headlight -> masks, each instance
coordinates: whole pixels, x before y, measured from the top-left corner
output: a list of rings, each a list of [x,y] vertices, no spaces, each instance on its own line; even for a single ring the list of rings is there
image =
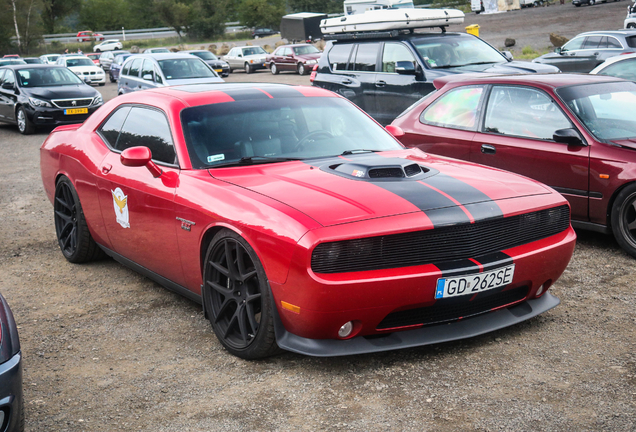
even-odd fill
[[[52,107],[52,106],[49,102],[39,99],[31,97],[29,97],[29,103],[34,107]]]
[[[308,64],[314,64],[318,62],[315,60],[309,60],[305,63]]]
[[[103,103],[103,99],[101,95],[99,95],[94,98],[92,104],[90,105],[99,105]]]

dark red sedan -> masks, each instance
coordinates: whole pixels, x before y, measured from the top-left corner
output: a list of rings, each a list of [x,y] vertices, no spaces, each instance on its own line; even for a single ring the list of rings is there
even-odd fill
[[[41,147],[41,173],[45,190],[54,207],[55,228],[62,253],[71,262],[84,262],[106,254],[172,290],[202,304],[218,338],[228,351],[243,358],[260,358],[274,353],[280,348],[315,356],[355,354],[416,346],[474,336],[530,319],[560,303],[548,290],[568,265],[575,243],[567,202],[561,195],[539,183],[514,174],[426,154],[416,149],[406,149],[388,132],[348,100],[323,89],[277,85],[227,84],[167,87],[130,93],[111,100],[79,126],[58,127]]]
[[[636,84],[607,76],[552,74],[543,75],[480,77],[463,75],[442,78],[433,82],[438,90],[401,114],[392,124],[400,127],[406,134],[399,139],[409,147],[416,147],[428,152],[474,162],[518,173],[543,182],[563,194],[571,204],[573,226],[612,234],[629,254],[636,257],[636,117],[633,110],[636,105]]]
[[[317,63],[323,53],[314,46],[310,44],[295,44],[293,45],[284,45],[279,47],[271,54],[267,56],[266,63],[272,74],[277,74],[281,71],[296,71],[299,75],[304,75],[310,72]]]

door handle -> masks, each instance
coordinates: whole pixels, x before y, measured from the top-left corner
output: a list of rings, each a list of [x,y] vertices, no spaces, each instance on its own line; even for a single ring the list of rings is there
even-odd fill
[[[494,146],[485,144],[482,144],[481,149],[481,153],[486,154],[494,154],[496,153],[496,149]]]
[[[386,84],[386,82],[382,80],[375,82],[376,87],[384,87]]]
[[[112,168],[112,165],[108,164],[105,164],[102,168],[102,173],[104,174],[108,174]]]
[[[352,84],[353,81],[349,79],[344,79],[342,80],[342,84],[348,85],[346,84]]]

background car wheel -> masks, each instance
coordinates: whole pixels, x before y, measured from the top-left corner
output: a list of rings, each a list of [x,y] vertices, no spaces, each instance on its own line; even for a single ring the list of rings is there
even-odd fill
[[[115,80],[112,75],[109,75],[109,78],[111,83],[115,83],[116,82],[116,78]]]
[[[270,68],[272,74],[275,75],[279,74],[279,71],[276,66],[275,63],[271,63]]]
[[[105,85],[105,81],[104,83],[99,83],[99,86],[104,86]]]
[[[622,190],[617,196],[612,206],[611,215],[611,222],[613,234],[620,246],[632,256],[636,258],[636,184],[631,184]]]
[[[250,65],[247,63],[245,63],[244,68],[246,74],[248,74],[252,73],[252,69]]]
[[[21,134],[27,135],[31,134],[35,131],[35,127],[33,123],[29,119],[23,107],[19,107],[16,116],[18,129]]]
[[[304,75],[306,71],[306,69],[303,63],[298,63],[297,68],[298,74],[300,75]]]
[[[58,182],[55,189],[54,212],[54,217],[55,227],[59,245],[65,258],[70,262],[75,263],[80,263],[95,260],[103,256],[103,251],[99,248],[90,235],[80,202],[78,196],[72,183],[68,178],[63,176]]]
[[[97,53],[101,52],[101,50],[99,49],[95,49],[96,54]]]
[[[629,23],[627,26],[627,28],[636,28],[636,24],[634,23]]]
[[[224,229],[216,234],[211,242],[206,255],[203,278],[203,299],[208,317],[215,333],[222,345],[232,354],[244,359],[255,359],[269,356],[278,352],[274,331],[273,303],[265,272],[255,252],[243,238],[231,230]]]
[[[589,0],[589,5],[592,6],[595,4],[595,0]]]

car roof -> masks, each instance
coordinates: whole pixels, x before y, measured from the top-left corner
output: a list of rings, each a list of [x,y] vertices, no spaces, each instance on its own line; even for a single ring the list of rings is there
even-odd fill
[[[395,31],[377,32],[345,33],[337,34],[329,34],[327,38],[328,42],[341,43],[355,43],[367,41],[405,40],[409,40],[417,38],[430,37],[442,37],[455,38],[459,37],[468,38],[475,38],[475,36],[469,34],[457,32],[432,32],[430,28],[426,28],[422,29],[417,29],[412,33],[406,33],[400,32],[396,35],[390,33]]]
[[[15,65],[3,65],[2,68],[6,68],[16,70],[23,69],[44,68],[65,68],[65,66],[49,64],[19,64]]]
[[[562,73],[542,74],[491,75],[478,73],[469,73],[465,74],[450,75],[441,77],[434,80],[434,85],[438,90],[446,85],[474,85],[493,84],[528,85],[545,88],[550,88],[554,89],[574,85],[580,85],[604,82],[626,81],[615,77],[584,74],[566,74]]]
[[[597,31],[591,31],[578,34],[576,37],[581,36],[597,35],[601,35],[606,36],[606,35],[621,36],[627,37],[636,35],[636,30],[628,29],[621,29],[619,30]]]

